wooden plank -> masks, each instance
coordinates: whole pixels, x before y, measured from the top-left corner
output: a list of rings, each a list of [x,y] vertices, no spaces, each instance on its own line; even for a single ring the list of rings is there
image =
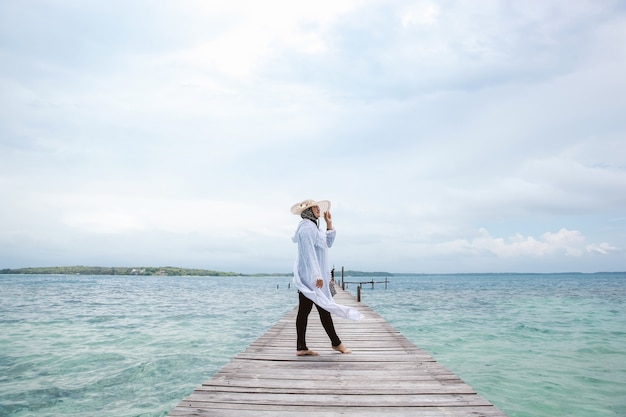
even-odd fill
[[[487,401],[476,395],[455,394],[388,395],[384,394],[378,395],[346,395],[341,393],[327,395],[323,394],[301,395],[265,393],[258,394],[246,392],[242,393],[224,392],[212,394],[208,393],[195,392],[181,403],[184,405],[202,408],[210,407],[219,403],[238,404],[242,403],[264,405],[280,405],[305,406],[318,408],[339,402],[342,407],[354,407],[379,406],[386,405],[393,408],[402,407],[466,406],[479,406],[490,405]]]
[[[199,387],[170,412],[169,416],[245,417],[249,416],[272,417],[303,415],[311,417],[350,416],[368,417],[399,416],[437,417],[442,416],[472,416],[501,417],[506,415],[479,395],[458,377],[436,362],[428,353],[417,347],[368,307],[360,304],[348,293],[339,289],[336,298],[339,303],[357,308],[366,316],[362,321],[356,322],[334,317],[335,326],[340,337],[354,352],[349,355],[343,355],[333,350],[315,312],[311,312],[307,333],[308,347],[319,352],[320,356],[299,357],[295,355],[295,322],[297,308],[287,314],[210,379]]]
[[[324,417],[349,416],[358,417],[385,417],[389,416],[400,417],[469,417],[502,417],[503,413],[493,406],[467,407],[437,407],[402,409],[404,408],[391,409],[387,407],[345,407],[331,406],[315,409],[305,407],[277,406],[266,406],[259,408],[243,404],[234,408],[229,406],[223,408],[219,406],[209,409],[188,407],[188,409],[174,409],[169,415],[175,417],[191,416],[204,417],[230,417],[234,416],[247,417],[284,417],[291,416]]]

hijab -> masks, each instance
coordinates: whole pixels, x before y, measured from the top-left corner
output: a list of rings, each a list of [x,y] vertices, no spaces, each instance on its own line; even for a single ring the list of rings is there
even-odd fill
[[[301,212],[301,216],[303,219],[307,219],[312,221],[313,222],[317,225],[318,225],[318,223],[317,219],[313,213],[312,208],[313,207],[310,207]]]

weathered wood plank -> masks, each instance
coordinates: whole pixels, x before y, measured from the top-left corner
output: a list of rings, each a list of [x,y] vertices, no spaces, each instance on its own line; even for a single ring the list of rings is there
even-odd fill
[[[353,354],[343,355],[333,350],[315,312],[311,314],[307,331],[307,341],[310,348],[319,352],[320,356],[299,357],[295,355],[295,320],[297,309],[292,310],[262,336],[252,343],[209,380],[200,386],[169,413],[169,416],[260,417],[306,416],[315,417],[346,416],[372,417],[389,416],[416,416],[420,417],[467,416],[504,417],[503,413],[479,395],[459,378],[434,360],[431,355],[416,346],[367,306],[359,304],[349,293],[339,290],[337,297],[339,303],[358,308],[366,317],[360,322],[334,318],[337,331],[342,340],[353,350]]]
[[[244,402],[249,404],[306,406],[317,407],[324,407],[330,404],[340,402],[343,407],[364,406],[376,406],[387,405],[391,407],[421,407],[444,406],[469,406],[490,405],[487,401],[477,395],[455,394],[426,394],[392,395],[387,394],[373,395],[346,395],[342,393],[330,394],[292,395],[294,394],[258,393],[246,392],[238,393],[234,392],[202,393],[196,391],[181,403],[201,408],[219,403],[229,403],[238,404]]]
[[[292,416],[325,417],[347,416],[352,417],[385,417],[389,416],[402,417],[503,417],[503,413],[493,406],[465,407],[447,407],[401,408],[391,409],[387,407],[344,407],[332,406],[315,409],[307,407],[277,406],[264,406],[260,408],[253,405],[233,405],[225,404],[223,408],[219,405],[210,409],[195,408],[191,407],[184,409],[174,409],[169,415],[173,417],[189,416],[202,417],[283,417]]]
[[[223,393],[228,392],[232,393],[257,394],[267,393],[272,394],[322,395],[335,395],[338,391],[343,395],[392,395],[396,396],[407,395],[415,395],[415,384],[399,384],[393,388],[380,388],[375,391],[368,387],[355,388],[349,387],[345,384],[341,385],[337,384],[328,388],[320,388],[312,384],[299,387],[274,387],[269,384],[258,383],[257,386],[245,386],[244,384],[212,386],[203,386],[195,391],[195,394],[216,393]],[[421,384],[420,389],[420,395],[443,394],[475,394],[475,391],[466,385],[461,384],[451,385],[441,385]]]

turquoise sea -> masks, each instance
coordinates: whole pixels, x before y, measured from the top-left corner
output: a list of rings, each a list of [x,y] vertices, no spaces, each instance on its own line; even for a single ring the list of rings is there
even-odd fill
[[[296,293],[288,277],[151,277],[41,275],[0,275],[0,416],[163,416],[298,303]],[[424,349],[511,417],[600,416],[626,416],[626,273],[603,274],[515,274],[421,275],[389,277],[389,285],[362,286],[362,302],[373,308],[414,343]],[[349,282],[372,279],[349,277]],[[355,284],[347,288],[355,294]]]

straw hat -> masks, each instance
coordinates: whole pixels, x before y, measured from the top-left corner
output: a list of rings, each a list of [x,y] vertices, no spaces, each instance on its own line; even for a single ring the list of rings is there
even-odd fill
[[[296,215],[300,215],[303,211],[310,207],[317,206],[320,208],[320,212],[323,213],[329,210],[331,205],[330,201],[326,200],[315,201],[315,200],[308,199],[296,204],[291,207],[291,213]]]

